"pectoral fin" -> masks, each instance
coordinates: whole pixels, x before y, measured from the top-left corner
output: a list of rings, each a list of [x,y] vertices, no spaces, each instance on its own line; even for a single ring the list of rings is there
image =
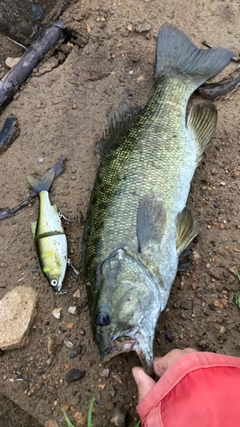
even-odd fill
[[[197,221],[193,221],[193,218],[191,212],[188,207],[186,207],[178,214],[177,219],[177,230],[176,247],[178,255],[179,255],[184,251],[199,232],[199,225]]]
[[[137,232],[139,247],[139,252],[143,253],[149,249],[152,245],[156,244],[160,244],[163,235],[166,218],[166,214],[161,202],[159,195],[155,193],[151,193],[153,194],[143,196],[140,200],[137,215]]]

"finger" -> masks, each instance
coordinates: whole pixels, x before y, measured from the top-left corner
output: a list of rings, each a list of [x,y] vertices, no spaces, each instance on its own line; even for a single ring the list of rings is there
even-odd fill
[[[182,350],[176,349],[174,349],[164,356],[160,358],[156,358],[154,361],[154,371],[157,376],[161,377],[166,370],[170,368],[170,366],[182,356],[185,354],[189,353],[196,352],[196,350],[191,348],[187,348]]]
[[[132,369],[132,373],[138,388],[138,396],[139,402],[141,401],[152,388],[155,384],[155,381],[144,372],[142,368],[138,367],[136,367]]]

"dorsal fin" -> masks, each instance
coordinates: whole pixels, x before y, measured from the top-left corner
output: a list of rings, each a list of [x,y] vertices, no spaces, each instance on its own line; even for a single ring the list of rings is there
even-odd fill
[[[117,110],[111,110],[108,114],[106,123],[102,134],[98,143],[98,154],[100,159],[104,156],[107,151],[118,142],[120,142],[120,139],[128,130],[138,119],[143,110],[143,107],[133,107],[130,102],[122,102]]]

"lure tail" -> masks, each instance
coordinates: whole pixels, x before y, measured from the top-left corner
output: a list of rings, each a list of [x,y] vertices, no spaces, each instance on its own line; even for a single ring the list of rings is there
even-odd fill
[[[227,49],[222,48],[202,49],[197,48],[183,32],[170,25],[165,25],[159,33],[157,47],[156,79],[163,77],[169,78],[177,76],[180,76],[191,83],[193,91],[195,90],[207,80],[219,72],[230,62],[233,55],[232,52]]]
[[[31,186],[38,194],[42,191],[49,191],[55,176],[55,172],[53,171],[49,171],[49,172],[42,181],[30,176],[27,177],[28,181]]]

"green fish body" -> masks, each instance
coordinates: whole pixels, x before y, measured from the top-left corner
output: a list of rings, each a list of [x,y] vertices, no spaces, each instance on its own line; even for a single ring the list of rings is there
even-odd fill
[[[44,181],[40,181],[34,178],[29,176],[28,180],[30,184],[39,195],[40,199],[38,220],[32,224],[32,230],[35,242],[40,265],[43,273],[46,277],[51,285],[57,292],[61,291],[63,281],[65,276],[67,264],[67,241],[57,207],[55,205],[51,205],[48,192],[54,178],[54,172],[47,175]]]
[[[156,91],[138,118],[134,112],[124,111],[112,117],[107,137],[102,141],[102,156],[91,198],[85,224],[83,248],[84,266],[93,333],[104,361],[120,353],[135,350],[146,369],[151,371],[153,360],[153,342],[155,328],[159,315],[166,305],[174,279],[176,275],[181,255],[199,231],[186,204],[194,171],[201,160],[202,154],[215,129],[217,117],[216,107],[208,103],[193,106],[186,124],[186,110],[189,97],[199,86],[222,69],[231,59],[232,53],[225,49],[199,50],[182,32],[171,26],[165,26],[159,33],[157,48],[156,81]]]

